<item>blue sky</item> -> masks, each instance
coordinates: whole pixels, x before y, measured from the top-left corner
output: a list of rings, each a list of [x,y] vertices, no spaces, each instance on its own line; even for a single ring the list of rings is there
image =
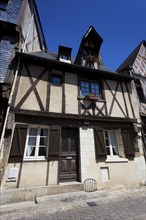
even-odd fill
[[[146,40],[146,0],[36,0],[37,5],[45,37],[49,51],[58,52],[58,46],[60,45],[70,47],[72,48],[72,56],[75,57],[77,53],[81,40],[83,36],[91,25],[95,28],[99,35],[103,38],[103,42],[101,46],[101,53],[104,65],[115,71],[118,67],[124,60],[136,47],[142,40]]]

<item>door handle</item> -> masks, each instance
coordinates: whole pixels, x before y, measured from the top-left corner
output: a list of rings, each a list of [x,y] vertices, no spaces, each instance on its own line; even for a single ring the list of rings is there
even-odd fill
[[[72,159],[72,157],[66,157],[67,160]]]

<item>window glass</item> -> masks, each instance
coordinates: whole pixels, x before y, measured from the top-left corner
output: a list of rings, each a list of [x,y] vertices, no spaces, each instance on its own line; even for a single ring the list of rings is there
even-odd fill
[[[100,90],[99,83],[91,83],[91,93],[92,93],[97,96],[101,95],[100,94]]]
[[[46,148],[44,147],[39,147],[39,151],[38,156],[45,156],[46,154]]]
[[[64,152],[68,152],[68,130],[64,128],[62,131],[62,151]]]
[[[89,86],[89,82],[81,81],[81,95],[83,96],[88,95],[90,91]]]
[[[52,76],[51,80],[52,84],[57,85],[61,85],[62,83],[62,77],[60,76]]]
[[[29,156],[34,156],[35,154],[35,147],[29,146],[27,146],[26,156],[31,157]]]
[[[62,59],[68,60],[68,57],[66,55],[62,55]]]
[[[105,131],[104,134],[106,147],[107,155],[112,155],[110,156],[118,155],[118,149],[116,136],[116,132],[114,131]]]
[[[142,87],[142,85],[140,81],[141,80],[136,79],[138,80],[135,80],[135,84],[136,88],[139,101],[140,102],[144,102],[145,104],[146,100],[145,95],[144,96],[144,91]]]
[[[72,129],[74,128],[70,129],[64,128],[62,130],[62,152],[66,152],[70,153],[71,152],[75,152],[78,144],[78,133],[77,129]]]
[[[84,96],[89,95],[89,93],[91,93],[96,96],[100,96],[101,98],[101,92],[100,83],[96,82],[93,82],[81,81],[81,95]]]
[[[32,146],[36,146],[36,138],[38,137],[29,137],[28,141],[28,145]]]
[[[77,141],[77,130],[73,130],[75,129],[71,130],[70,131],[70,149],[73,153],[74,152],[76,151],[77,143],[78,139]]]
[[[47,144],[47,137],[41,137],[40,140],[40,146],[46,146]]]
[[[30,128],[30,130],[29,135],[32,136],[37,136],[37,128]]]

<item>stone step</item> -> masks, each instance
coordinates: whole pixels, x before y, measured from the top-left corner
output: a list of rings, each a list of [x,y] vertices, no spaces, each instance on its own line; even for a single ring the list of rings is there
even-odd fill
[[[69,182],[67,183],[62,183],[58,185],[47,186],[33,187],[28,187],[15,189],[1,190],[0,197],[0,205],[4,205],[4,204],[21,202],[26,201],[35,201],[37,204],[39,197],[52,195],[66,193],[74,192],[83,191],[83,184],[78,182]]]

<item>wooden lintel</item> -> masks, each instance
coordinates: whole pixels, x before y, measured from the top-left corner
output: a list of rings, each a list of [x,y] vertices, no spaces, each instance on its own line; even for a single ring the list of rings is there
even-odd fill
[[[11,112],[12,111],[17,115],[31,116],[47,118],[61,119],[65,119],[82,120],[99,121],[111,122],[128,123],[136,123],[137,121],[137,119],[135,118],[130,118],[112,117],[108,117],[104,116],[104,117],[99,116],[99,117],[87,115],[77,115],[73,114],[57,113],[47,112],[43,111],[39,111],[25,110],[21,109],[11,108]]]

